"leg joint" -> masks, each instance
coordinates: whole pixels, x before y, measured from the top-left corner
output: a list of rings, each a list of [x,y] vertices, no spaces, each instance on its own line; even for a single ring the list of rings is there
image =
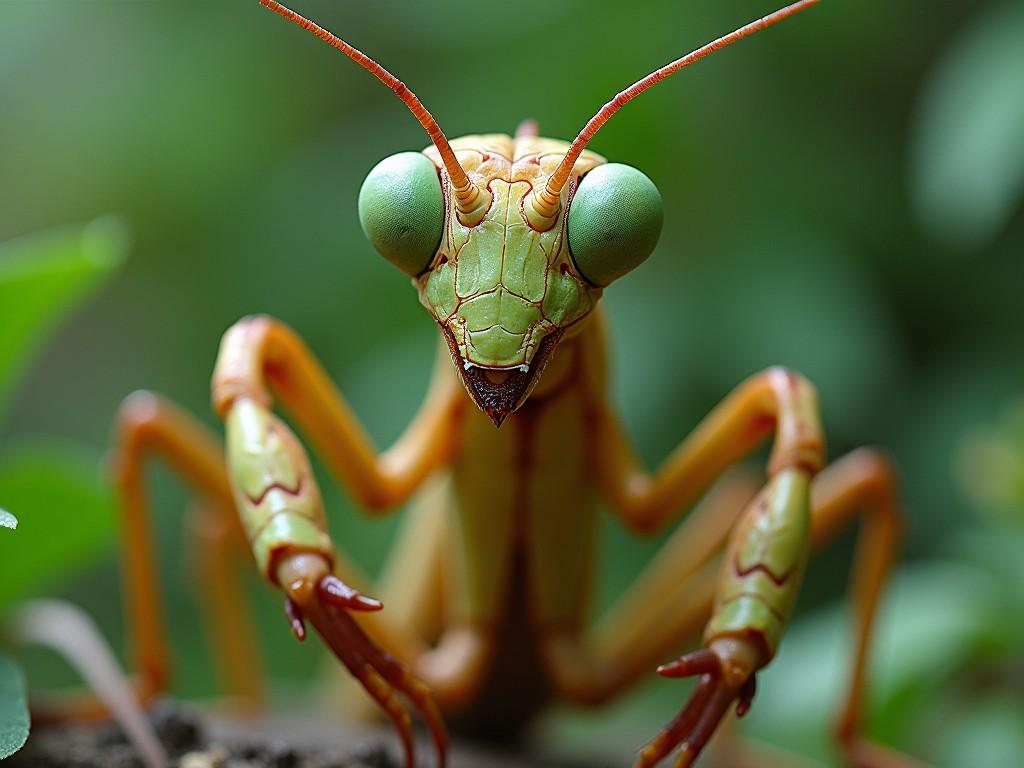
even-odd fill
[[[859,466],[865,495],[872,503],[868,512],[883,518],[893,530],[894,535],[899,536],[903,533],[906,523],[902,507],[898,502],[899,496],[899,473],[890,456],[879,449],[866,447],[858,449],[849,455],[849,459]]]
[[[802,375],[783,367],[773,367],[764,373],[774,397],[774,415],[777,425],[775,442],[769,464],[769,473],[774,474],[788,468],[797,468],[814,475],[823,468],[825,461],[825,439],[821,421],[818,394],[813,384]]]
[[[222,338],[211,386],[214,409],[223,419],[235,400],[246,396],[269,408],[271,404],[271,398],[265,384],[264,358],[268,338],[278,325],[270,317],[263,315],[245,316],[229,328]]]

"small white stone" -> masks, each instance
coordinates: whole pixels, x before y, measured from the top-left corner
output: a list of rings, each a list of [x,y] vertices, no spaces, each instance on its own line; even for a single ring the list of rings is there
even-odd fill
[[[191,752],[182,756],[179,763],[179,768],[217,768],[223,764],[229,757],[227,750],[220,746],[216,746],[202,752]]]

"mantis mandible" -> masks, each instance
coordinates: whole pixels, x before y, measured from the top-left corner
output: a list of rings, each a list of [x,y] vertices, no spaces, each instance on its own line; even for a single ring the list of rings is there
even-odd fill
[[[650,768],[676,751],[675,766],[691,766],[731,708],[742,716],[754,698],[756,674],[776,653],[809,554],[860,513],[866,519],[854,571],[856,639],[848,690],[836,732],[847,759],[859,765],[896,766],[902,759],[862,739],[860,725],[867,651],[874,612],[902,530],[893,470],[882,455],[864,448],[827,466],[816,391],[804,377],[779,367],[753,376],[725,398],[652,474],[641,468],[608,398],[604,325],[597,305],[604,289],[649,257],[661,233],[662,201],[653,181],[635,168],[607,161],[585,147],[605,123],[639,93],[707,55],[817,3],[802,0],[720,38],[639,80],[601,108],[571,143],[541,137],[529,120],[513,135],[468,136],[449,142],[427,109],[403,83],[356,48],[273,0],[259,2],[335,47],[394,91],[430,136],[428,150],[395,154],[373,167],[359,194],[360,223],[374,248],[408,276],[441,333],[438,358],[426,400],[401,439],[379,453],[314,357],[292,330],[267,316],[243,318],[224,335],[212,384],[214,408],[226,425],[226,447],[175,406],[147,392],[131,396],[122,408],[117,431],[115,474],[124,512],[127,556],[125,584],[143,696],[153,696],[168,685],[169,659],[154,569],[143,464],[154,453],[172,464],[202,499],[194,527],[203,592],[228,688],[242,701],[261,697],[249,625],[230,564],[246,544],[263,576],[284,592],[287,619],[300,641],[309,623],[396,726],[410,768],[415,748],[408,702],[429,727],[442,766],[448,749],[443,715],[479,732],[514,731],[552,697],[594,706],[616,695],[702,636],[703,647],[656,668],[665,677],[697,676],[698,683],[679,713],[638,752],[636,768]],[[382,603],[327,532],[323,507],[304,447],[273,409],[284,407],[347,491],[370,513],[382,514],[414,500],[381,588]],[[712,489],[613,610],[594,626],[585,614],[600,498],[636,533],[659,532]],[[772,435],[774,439],[764,484],[733,479],[711,486],[723,473]]]

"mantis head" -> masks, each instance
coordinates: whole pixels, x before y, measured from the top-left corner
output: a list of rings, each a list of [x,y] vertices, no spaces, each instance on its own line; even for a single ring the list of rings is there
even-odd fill
[[[359,195],[359,215],[364,230],[375,249],[412,277],[421,301],[440,327],[464,384],[477,405],[498,424],[527,398],[560,339],[575,333],[597,302],[604,286],[645,259],[655,247],[662,224],[662,203],[656,187],[644,174],[626,165],[608,164],[591,152],[577,162],[576,175],[562,193],[564,213],[543,229],[532,224],[525,210],[532,192],[566,149],[564,143],[546,139],[484,136],[459,139],[452,143],[486,203],[471,219],[458,210],[456,195],[435,151],[399,153],[383,160],[369,174]],[[547,152],[553,144],[559,152]]]
[[[497,425],[526,401],[559,341],[577,332],[608,285],[643,262],[655,249],[663,219],[661,198],[651,179],[630,166],[610,162],[584,149],[589,141],[622,106],[661,80],[709,54],[818,2],[803,0],[745,26],[666,65],[621,92],[595,114],[571,144],[529,135],[464,137],[451,143],[418,98],[396,77],[349,44],[273,0],[259,2],[302,27],[352,58],[396,93],[424,128],[433,143],[424,153],[404,152],[386,158],[371,170],[358,196],[361,227],[376,250],[414,280],[421,302],[437,322],[449,346],[456,369],[473,400]]]

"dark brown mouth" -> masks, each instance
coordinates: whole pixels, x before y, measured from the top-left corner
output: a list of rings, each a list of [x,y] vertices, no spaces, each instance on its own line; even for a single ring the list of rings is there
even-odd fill
[[[505,418],[523,403],[545,367],[562,334],[561,330],[554,331],[542,340],[530,366],[525,372],[517,368],[496,370],[472,366],[467,369],[460,355],[455,337],[447,326],[441,326],[448,344],[454,364],[468,392],[476,404],[492,421],[499,428]]]

